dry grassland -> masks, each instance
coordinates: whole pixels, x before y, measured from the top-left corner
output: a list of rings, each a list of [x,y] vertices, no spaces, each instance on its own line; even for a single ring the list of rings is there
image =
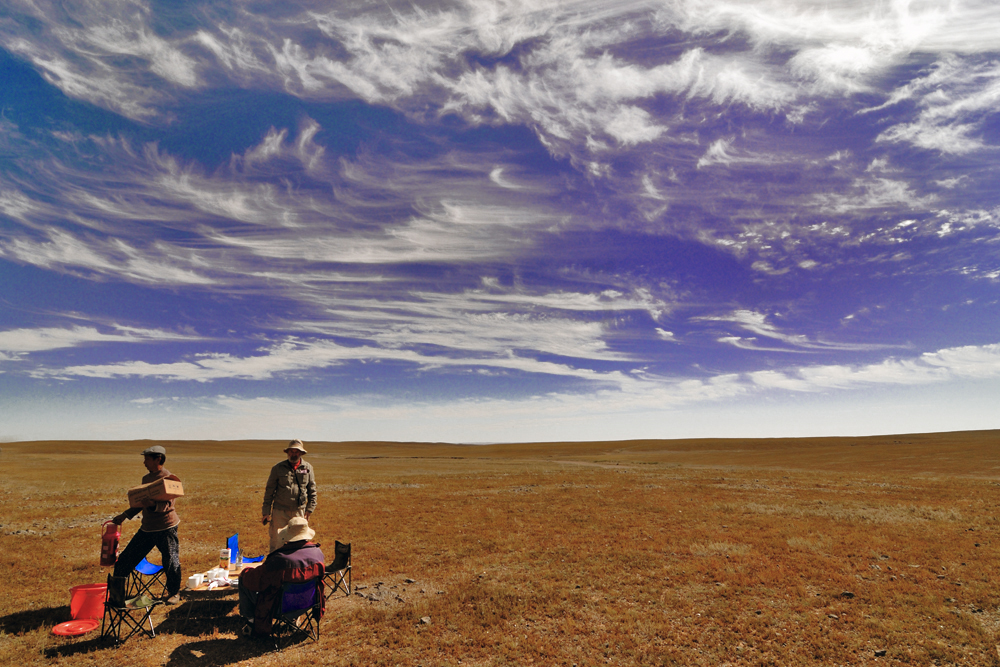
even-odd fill
[[[50,627],[69,618],[69,587],[104,580],[108,571],[99,567],[100,523],[125,508],[125,491],[145,474],[138,453],[151,443],[50,442],[4,444],[0,456],[0,573],[0,664],[183,666],[321,664],[344,665],[969,665],[999,665],[1000,593],[996,585],[1000,480],[1000,431],[853,439],[647,441],[481,446],[373,443],[307,443],[319,481],[320,506],[313,518],[319,541],[329,548],[335,539],[353,543],[355,595],[330,600],[319,643],[297,643],[279,654],[237,635],[235,595],[209,605],[188,603],[156,610],[157,638],[134,638],[118,650],[99,642],[95,633],[71,640],[52,636]],[[166,442],[169,469],[184,480],[187,496],[178,502],[184,575],[211,567],[226,536],[238,530],[248,551],[263,551],[267,537],[259,522],[260,497],[269,467],[284,456],[278,442]],[[139,527],[136,519],[125,524],[125,541]]]

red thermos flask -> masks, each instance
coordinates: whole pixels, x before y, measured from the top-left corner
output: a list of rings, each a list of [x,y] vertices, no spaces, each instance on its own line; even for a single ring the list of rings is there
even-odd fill
[[[118,525],[112,521],[108,521],[103,524],[104,530],[102,537],[102,542],[100,564],[102,566],[111,566],[116,563],[119,540],[121,534]]]

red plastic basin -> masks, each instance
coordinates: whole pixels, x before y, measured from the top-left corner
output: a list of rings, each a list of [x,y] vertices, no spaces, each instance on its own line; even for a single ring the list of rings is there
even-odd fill
[[[104,604],[107,587],[107,583],[93,583],[75,586],[70,589],[71,594],[70,611],[72,620],[89,619],[101,619],[104,614]]]

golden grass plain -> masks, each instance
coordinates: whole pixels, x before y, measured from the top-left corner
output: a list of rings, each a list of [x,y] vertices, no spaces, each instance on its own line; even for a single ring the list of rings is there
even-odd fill
[[[352,543],[354,596],[330,600],[319,643],[302,642],[275,654],[264,645],[238,636],[234,596],[211,605],[159,607],[154,615],[157,638],[134,638],[119,648],[98,641],[96,632],[77,638],[56,638],[50,628],[69,618],[69,588],[105,580],[108,570],[99,566],[100,524],[126,507],[125,492],[145,474],[138,453],[153,442],[5,442],[0,453],[0,573],[0,664],[179,666],[320,664],[341,665],[783,665],[1000,665],[1000,593],[996,584],[1000,494],[1000,430],[860,438],[665,440],[473,446],[417,443],[307,442],[319,484],[319,506],[311,523],[330,554],[334,539]],[[168,451],[167,467],[184,481],[186,494],[178,503],[184,575],[211,568],[226,537],[238,531],[246,551],[264,551],[267,531],[258,523],[262,489],[269,467],[282,458],[283,442],[160,441]],[[123,546],[139,526],[136,519],[124,524]]]

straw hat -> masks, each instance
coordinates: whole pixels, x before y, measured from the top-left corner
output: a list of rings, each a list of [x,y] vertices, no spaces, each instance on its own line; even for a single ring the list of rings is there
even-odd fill
[[[287,453],[290,449],[296,449],[304,454],[308,452],[305,449],[301,440],[296,439],[291,441],[284,451]]]
[[[308,524],[308,520],[303,517],[293,517],[286,526],[277,532],[277,537],[283,544],[285,543],[303,540],[310,541],[315,535],[315,530],[311,529]]]

